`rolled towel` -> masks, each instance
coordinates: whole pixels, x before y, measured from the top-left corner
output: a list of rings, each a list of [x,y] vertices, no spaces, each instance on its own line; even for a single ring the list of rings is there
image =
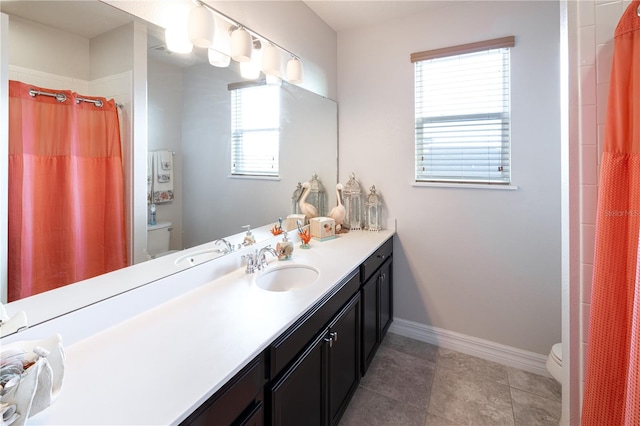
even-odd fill
[[[54,335],[47,339],[35,341],[25,341],[15,342],[6,346],[1,353],[2,359],[19,356],[23,352],[21,363],[26,367],[20,377],[19,383],[6,386],[0,397],[0,407],[15,405],[15,412],[5,411],[4,414],[11,414],[11,426],[20,426],[25,424],[26,419],[42,411],[51,405],[59,396],[62,386],[64,374],[64,352],[60,335]]]

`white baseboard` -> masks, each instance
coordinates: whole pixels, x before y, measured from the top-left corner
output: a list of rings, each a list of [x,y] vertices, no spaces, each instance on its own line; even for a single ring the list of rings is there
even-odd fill
[[[402,319],[394,319],[389,329],[390,332],[445,348],[453,350],[487,360],[540,375],[551,377],[546,367],[547,355],[543,355],[455,332]]]

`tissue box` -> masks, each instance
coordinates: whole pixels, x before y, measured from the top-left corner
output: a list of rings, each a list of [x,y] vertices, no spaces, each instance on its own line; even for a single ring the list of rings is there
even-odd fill
[[[331,239],[335,238],[335,223],[334,219],[327,217],[318,217],[310,219],[310,231],[313,238],[322,241]]]
[[[291,214],[286,217],[286,218],[284,222],[284,227],[286,231],[296,230],[297,228],[297,221],[300,221],[301,225],[304,226],[306,225],[306,216],[303,214]]]

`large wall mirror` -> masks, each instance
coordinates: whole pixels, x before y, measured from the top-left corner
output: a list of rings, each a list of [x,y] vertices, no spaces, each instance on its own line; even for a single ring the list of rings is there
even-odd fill
[[[248,81],[240,77],[236,63],[227,68],[215,68],[208,63],[206,52],[196,50],[190,57],[169,53],[164,45],[161,28],[102,2],[96,1],[0,1],[0,11],[8,16],[4,23],[2,46],[9,48],[2,56],[0,77],[48,88],[70,90],[89,95],[115,99],[121,106],[119,112],[122,137],[129,263],[152,262],[146,254],[148,207],[146,197],[147,153],[158,151],[172,152],[174,200],[157,204],[156,220],[172,222],[170,250],[181,250],[241,232],[245,224],[254,228],[275,223],[277,219],[291,213],[292,195],[298,184],[317,174],[327,189],[329,206],[336,201],[332,191],[337,181],[337,104],[331,100],[285,82],[280,85],[280,174],[274,180],[231,177],[230,143],[231,135],[231,105],[230,85]],[[131,286],[142,285],[160,276],[137,279]],[[146,49],[140,50],[140,33],[144,33]],[[1,299],[6,304],[6,276]],[[5,93],[0,99],[3,110],[8,97]],[[6,271],[7,258],[0,259]],[[31,324],[47,320],[45,315]],[[153,7],[163,7],[159,0]],[[62,310],[50,315],[63,315]]]

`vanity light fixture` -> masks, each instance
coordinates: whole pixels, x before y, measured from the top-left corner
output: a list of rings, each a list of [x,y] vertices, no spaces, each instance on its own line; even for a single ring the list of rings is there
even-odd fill
[[[208,48],[208,60],[211,65],[216,67],[225,68],[229,66],[231,60],[230,56],[211,48]]]
[[[266,76],[273,76],[280,77],[282,74],[282,59],[281,55],[280,50],[273,45],[274,44],[269,43],[263,50],[261,67]]]
[[[303,82],[304,76],[302,62],[298,58],[294,56],[288,61],[286,71],[287,69],[287,79],[290,83],[295,84],[299,84]]]
[[[213,13],[203,5],[199,4],[190,10],[188,20],[188,29],[189,39],[193,45],[204,48],[208,48],[213,45],[215,30],[215,19]]]
[[[301,59],[295,54],[245,26],[204,2],[200,0],[194,0],[198,6],[193,9],[204,8],[213,13],[214,18],[220,18],[231,24],[229,28],[230,36],[230,46],[229,55],[234,61],[242,63],[250,62],[254,52],[262,45],[264,52],[261,53],[266,57],[258,62],[258,73],[262,70],[266,76],[284,77],[282,70],[282,52],[289,54],[291,57],[287,64],[286,71],[286,79],[293,84],[301,84],[304,79],[303,67]],[[217,48],[216,39],[220,37],[217,33],[212,42],[215,51],[226,54],[226,49]],[[277,81],[272,78],[271,81]]]
[[[186,32],[183,28],[175,27],[165,29],[165,41],[167,45],[167,49],[172,52],[177,53],[186,54],[191,53],[193,49],[193,45],[190,41]]]
[[[234,29],[231,35],[231,55],[232,59],[238,62],[247,62],[251,61],[253,46],[252,38],[250,33],[242,27]]]
[[[250,62],[240,62],[240,73],[243,78],[250,80],[255,80],[260,77],[262,54],[263,54],[262,49],[253,49]]]

